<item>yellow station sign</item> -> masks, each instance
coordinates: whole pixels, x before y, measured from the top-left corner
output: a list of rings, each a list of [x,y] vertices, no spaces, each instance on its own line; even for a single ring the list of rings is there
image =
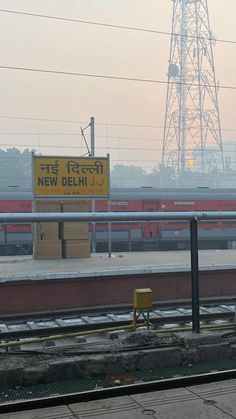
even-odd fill
[[[109,197],[109,158],[87,157],[82,158],[70,157],[62,157],[34,156],[34,188],[36,197],[58,197],[67,196],[102,197]]]

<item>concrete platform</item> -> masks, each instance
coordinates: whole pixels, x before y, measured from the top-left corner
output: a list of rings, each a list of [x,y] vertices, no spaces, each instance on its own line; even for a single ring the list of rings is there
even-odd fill
[[[169,251],[167,252],[137,252],[113,254],[110,259],[107,254],[96,254],[88,259],[38,260],[33,260],[31,256],[0,257],[0,282],[26,280],[36,280],[72,278],[87,278],[106,276],[130,275],[141,274],[190,272],[190,251]],[[199,258],[200,270],[209,271],[215,270],[236,269],[236,250],[209,250],[205,251],[199,251]]]
[[[34,260],[30,257],[0,257],[0,316],[6,315],[59,310],[80,309],[97,306],[131,304],[132,300],[133,290],[137,288],[152,288],[154,301],[175,300],[181,299],[185,300],[191,297],[190,251],[180,252],[146,252],[115,254],[110,258],[105,254],[96,254],[91,259],[52,260],[48,261]],[[236,250],[227,250],[219,251],[199,251],[200,269],[200,298],[206,298],[236,296]]]
[[[169,390],[129,396],[86,403],[80,403],[67,406],[17,413],[0,415],[1,419],[73,419],[77,418],[98,419],[144,419],[148,418],[165,419],[223,419],[236,418],[236,380],[228,380],[228,381],[183,388],[174,390]]]

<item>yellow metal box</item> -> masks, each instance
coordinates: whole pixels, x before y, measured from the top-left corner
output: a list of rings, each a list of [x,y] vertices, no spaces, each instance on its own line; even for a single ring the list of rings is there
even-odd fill
[[[152,306],[152,290],[149,288],[145,288],[147,289],[136,289],[134,290],[133,299],[133,304],[134,308],[139,309],[151,308]]]

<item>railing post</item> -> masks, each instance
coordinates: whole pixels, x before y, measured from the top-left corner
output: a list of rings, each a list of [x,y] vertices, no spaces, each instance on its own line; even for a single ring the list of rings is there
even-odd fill
[[[190,230],[191,252],[191,276],[192,298],[192,331],[195,333],[200,333],[200,327],[199,304],[199,275],[198,252],[198,224],[197,220],[190,220]]]

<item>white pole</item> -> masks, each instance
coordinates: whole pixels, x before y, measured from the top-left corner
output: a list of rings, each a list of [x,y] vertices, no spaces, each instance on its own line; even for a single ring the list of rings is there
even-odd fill
[[[91,156],[94,157],[95,157],[95,122],[94,117],[91,117],[90,120],[90,127],[91,145]],[[96,253],[96,225],[94,221],[92,224],[92,253]],[[96,202],[94,198],[92,200],[92,212],[96,212]]]

